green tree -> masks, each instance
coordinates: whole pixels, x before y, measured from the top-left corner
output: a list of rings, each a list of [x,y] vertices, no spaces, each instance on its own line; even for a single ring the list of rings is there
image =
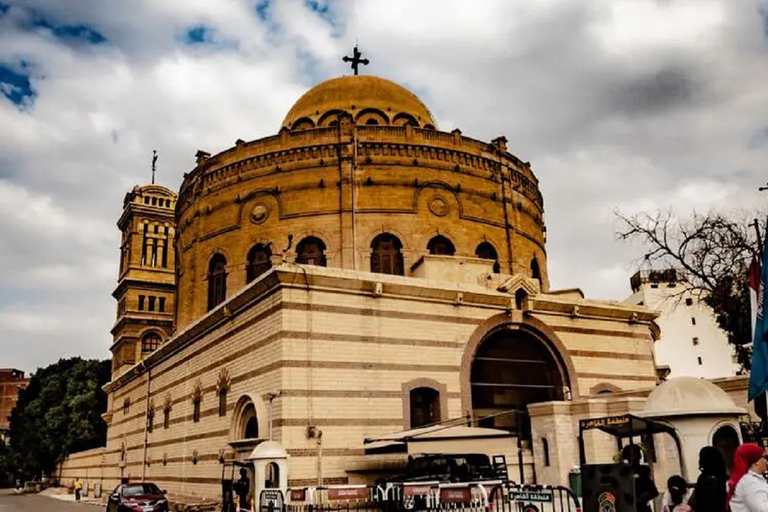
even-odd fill
[[[672,267],[681,270],[688,284],[688,289],[712,309],[720,328],[727,334],[729,343],[733,346],[739,363],[743,369],[749,370],[751,357],[750,344],[752,342],[748,271],[752,258],[758,256],[759,244],[756,231],[748,220],[749,216],[743,213],[730,216],[714,212],[706,215],[695,214],[688,220],[681,220],[673,216],[671,212],[661,212],[627,215],[616,213],[623,226],[616,235],[622,240],[639,242],[644,248],[642,259],[653,266]]]
[[[61,360],[45,368],[39,369],[32,377],[27,388],[20,393],[19,399],[10,419],[10,429],[11,447],[17,458],[20,469],[26,477],[40,477],[43,473],[52,475],[56,467],[68,454],[105,445],[106,441],[106,425],[101,416],[106,410],[106,396],[101,387],[110,380],[110,360],[100,361],[71,358]]]

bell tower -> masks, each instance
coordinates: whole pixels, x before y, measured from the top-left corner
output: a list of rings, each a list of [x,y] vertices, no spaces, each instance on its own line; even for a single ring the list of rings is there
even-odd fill
[[[166,341],[173,334],[176,290],[174,237],[175,233],[175,210],[177,195],[165,187],[152,184],[141,187],[137,186],[125,196],[122,214],[117,224],[121,232],[120,261],[118,285],[113,294],[117,302],[117,316],[115,325],[112,329],[113,341],[111,348],[113,379],[146,357]]]

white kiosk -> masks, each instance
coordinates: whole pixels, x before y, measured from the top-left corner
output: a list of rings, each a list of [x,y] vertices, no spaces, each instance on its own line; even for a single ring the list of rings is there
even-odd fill
[[[260,503],[263,491],[269,491],[264,495],[270,500],[277,500],[279,494],[281,502],[288,488],[288,454],[282,445],[275,441],[269,440],[261,443],[256,447],[248,458],[254,464],[254,480],[253,484],[254,494],[254,503]],[[273,492],[279,490],[280,494]]]
[[[683,474],[688,480],[694,480],[698,474],[698,456],[700,448],[710,445],[715,447],[722,453],[729,468],[736,448],[742,441],[739,422],[740,417],[747,414],[746,410],[735,405],[732,399],[720,388],[707,380],[690,377],[679,377],[668,380],[657,387],[648,397],[643,412],[636,413],[637,416],[662,422],[674,428],[681,443]]]

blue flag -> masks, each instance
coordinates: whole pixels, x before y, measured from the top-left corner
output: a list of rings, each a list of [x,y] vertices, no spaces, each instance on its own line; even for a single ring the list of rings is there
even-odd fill
[[[749,380],[748,399],[750,401],[762,394],[768,391],[768,341],[766,341],[766,332],[768,329],[768,322],[765,322],[764,315],[764,306],[766,302],[766,297],[768,278],[768,235],[764,243],[762,262],[759,285],[757,289],[757,298],[756,319],[753,339],[751,371]]]

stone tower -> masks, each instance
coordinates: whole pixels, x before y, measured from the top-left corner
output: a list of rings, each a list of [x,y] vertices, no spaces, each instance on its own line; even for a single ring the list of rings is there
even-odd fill
[[[152,184],[134,188],[124,199],[123,212],[117,224],[122,234],[118,285],[113,294],[117,302],[117,318],[113,329],[112,362],[113,377],[118,375],[153,352],[169,338],[174,330],[174,319],[176,280],[175,275],[175,251],[174,247],[176,194],[167,188]]]

